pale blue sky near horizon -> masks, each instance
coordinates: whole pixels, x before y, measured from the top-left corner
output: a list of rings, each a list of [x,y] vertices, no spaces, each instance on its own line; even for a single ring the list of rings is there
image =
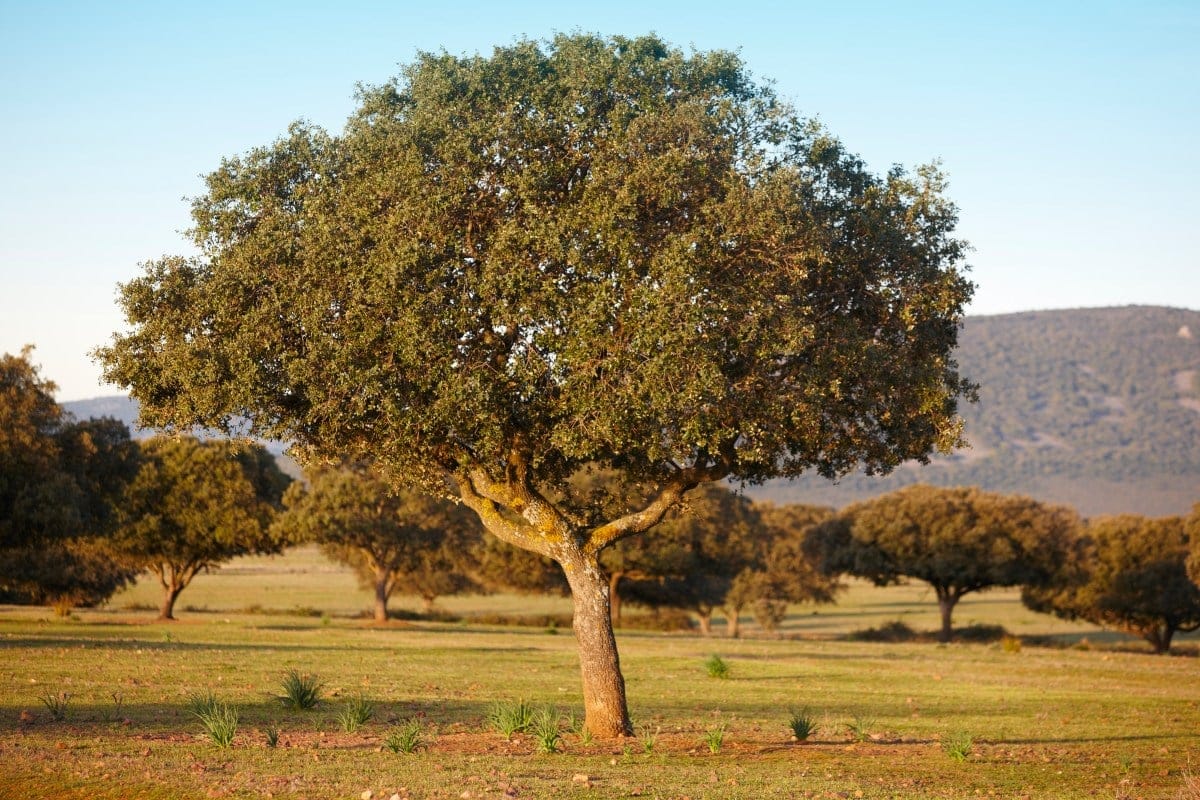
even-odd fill
[[[0,325],[0,353],[34,343],[43,376],[58,383],[60,402],[119,392],[103,384],[87,353],[126,326],[115,303],[116,285],[139,274],[139,262],[187,250],[188,203],[221,159],[273,141],[298,117],[337,132],[353,108],[355,84],[385,82],[420,50],[487,54],[494,46],[576,30],[610,35],[655,32],[677,47],[737,50],[750,70],[806,115],[817,117],[876,171],[939,159],[950,178],[949,195],[960,208],[959,234],[973,244],[971,277],[978,285],[970,314],[993,314],[1035,309],[1147,304],[1200,309],[1200,2],[843,2],[639,3],[616,0],[600,4],[439,2],[20,2],[0,0]]]

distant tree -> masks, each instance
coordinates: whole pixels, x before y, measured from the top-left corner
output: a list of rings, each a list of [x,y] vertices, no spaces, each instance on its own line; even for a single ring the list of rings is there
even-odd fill
[[[911,577],[930,584],[935,590],[941,617],[940,642],[952,639],[952,612],[963,595],[998,586],[1034,585],[1048,581],[1064,559],[1079,523],[1076,513],[1064,507],[1048,506],[1027,497],[986,493],[974,488],[944,488],[916,485],[847,507],[837,517],[815,528],[809,547],[820,553],[824,570],[858,575],[880,585]]]
[[[767,503],[755,504],[763,531],[754,537],[759,551],[754,563],[736,576],[725,598],[724,605],[730,636],[738,637],[740,612],[750,607],[760,627],[773,632],[782,621],[789,605],[804,602],[831,603],[841,587],[836,575],[821,572],[816,558],[807,550],[808,537],[812,528],[832,516],[832,508],[794,504],[778,506]]]
[[[233,558],[250,554],[279,552],[282,541],[268,531],[287,481],[261,445],[223,440],[202,441],[192,437],[157,437],[142,442],[145,462],[128,488],[121,509],[121,525],[113,541],[121,553],[156,575],[164,591],[158,619],[172,621],[177,597],[200,572],[210,570]]]
[[[12,602],[53,604],[62,612],[74,605],[92,605],[104,600],[130,578],[130,571],[108,555],[104,541],[113,531],[116,503],[139,466],[140,452],[124,424],[110,418],[77,421],[53,400],[54,383],[42,379],[30,359],[32,348],[27,348],[18,356],[0,356],[0,595]]]
[[[361,91],[358,108],[337,136],[300,123],[275,143],[223,161],[193,205],[195,257],[163,257],[121,290],[130,330],[99,352],[108,379],[133,391],[147,425],[249,426],[252,433],[290,441],[314,459],[364,459],[385,465],[396,478],[456,492],[494,536],[559,563],[571,587],[587,729],[599,738],[632,732],[600,558],[607,547],[650,530],[697,485],[730,477],[752,482],[814,470],[835,477],[860,465],[881,472],[961,441],[956,400],[970,391],[953,360],[960,319],[974,288],[960,267],[966,246],[953,236],[957,215],[936,167],[875,175],[815,123],[801,118],[729,52],[684,52],[653,36],[604,38],[583,34],[512,43],[481,56],[422,53],[393,81]],[[628,514],[600,521],[561,491],[570,477],[591,463],[622,471],[646,501]]]
[[[1080,557],[1066,560],[1052,585],[1027,589],[1023,594],[1024,603],[1034,610],[1048,612],[1070,619],[1082,619],[1141,637],[1159,654],[1168,653],[1175,633],[1200,630],[1200,588],[1189,579],[1186,568],[1188,556],[1188,535],[1180,517],[1146,518],[1130,514],[1090,519],[1080,540]]]
[[[388,620],[388,600],[397,590],[422,597],[427,611],[432,609],[435,598],[478,588],[464,568],[473,550],[482,540],[482,530],[472,512],[453,503],[419,491],[397,488],[376,471],[366,465],[347,465],[313,471],[308,488],[299,482],[293,484],[282,498],[286,510],[275,520],[274,530],[291,541],[315,541],[328,556],[355,569],[362,583],[374,592],[374,619],[380,623]]]
[[[754,565],[761,525],[751,501],[719,484],[706,484],[690,493],[685,504],[674,510],[655,528],[644,536],[623,542],[604,554],[601,564],[608,570],[613,605],[618,615],[623,596],[640,605],[685,609],[697,614],[702,634],[710,634],[712,614],[722,605],[735,577],[745,569]]]

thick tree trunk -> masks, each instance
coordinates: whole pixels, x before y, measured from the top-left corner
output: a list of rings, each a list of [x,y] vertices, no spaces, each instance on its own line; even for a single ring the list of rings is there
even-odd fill
[[[711,612],[706,613],[698,612],[697,613],[700,631],[705,636],[711,636]]]
[[[727,633],[730,638],[740,638],[740,609],[726,609]]]
[[[608,582],[600,569],[597,559],[579,554],[565,558],[561,562],[572,592],[574,607],[573,627],[579,649],[583,688],[586,729],[597,739],[610,739],[633,734],[626,701],[625,688],[613,631]]]
[[[383,569],[377,569],[375,583],[374,614],[374,620],[378,623],[385,623],[388,618],[388,581],[389,573]]]
[[[1168,624],[1154,626],[1145,637],[1153,647],[1154,653],[1160,655],[1167,654],[1170,650],[1175,628]]]
[[[949,643],[952,639],[952,616],[953,610],[960,597],[957,593],[937,588],[938,603],[941,619],[941,628],[937,640],[942,643]]]
[[[169,583],[164,583],[164,593],[159,614],[158,621],[174,621],[173,609],[177,599],[184,587],[173,582]]]

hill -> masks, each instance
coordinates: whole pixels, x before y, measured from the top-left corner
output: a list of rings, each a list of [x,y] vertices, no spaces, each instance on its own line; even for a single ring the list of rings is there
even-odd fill
[[[977,485],[991,491],[1014,492],[1072,505],[1087,515],[1128,512],[1152,515],[1185,514],[1200,497],[1200,312],[1182,309],[1131,306],[1116,308],[1045,311],[967,318],[957,354],[963,375],[979,384],[979,402],[961,407],[969,448],[926,465],[908,464],[887,477],[849,476],[835,485],[815,477],[751,488],[750,495],[786,502],[814,502],[837,506],[917,482],[945,485]]]
[[[1158,515],[1186,513],[1200,498],[1200,312],[1182,309],[1134,306],[1118,308],[1045,311],[967,318],[957,354],[963,374],[980,385],[979,402],[961,407],[970,448],[927,465],[906,465],[887,477],[849,476],[835,485],[816,477],[750,488],[749,495],[779,502],[808,502],[838,506],[919,481],[943,485],[977,485],[991,491],[1012,492],[1072,505],[1087,515],[1127,512]],[[125,397],[107,397],[64,404],[77,417],[109,415],[133,425],[137,404]]]

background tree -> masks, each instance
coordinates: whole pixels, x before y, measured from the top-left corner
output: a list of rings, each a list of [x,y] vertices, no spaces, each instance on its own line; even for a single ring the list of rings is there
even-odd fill
[[[1200,629],[1200,588],[1187,577],[1188,539],[1180,517],[1146,518],[1130,514],[1089,520],[1081,540],[1080,556],[1065,562],[1054,583],[1045,587],[1027,589],[1023,594],[1024,603],[1034,610],[1048,612],[1070,619],[1081,618],[1102,626],[1114,628],[1146,640],[1158,655],[1169,652],[1174,634]]]
[[[308,488],[298,481],[283,496],[285,511],[274,522],[275,533],[290,541],[315,541],[328,556],[355,569],[364,585],[374,591],[374,620],[386,622],[388,599],[398,590],[422,597],[428,612],[438,596],[458,593],[477,587],[463,569],[482,533],[472,513],[453,503],[415,490],[397,488],[367,465],[346,465],[313,471]]]
[[[689,611],[697,615],[702,633],[710,634],[712,613],[722,606],[734,578],[744,570],[754,565],[761,525],[751,501],[719,484],[707,484],[689,493],[685,504],[672,510],[656,528],[644,536],[625,540],[604,553],[602,564],[609,574],[614,619],[619,617],[621,598],[653,608],[670,607]]]
[[[986,493],[974,488],[940,488],[917,484],[844,509],[836,519],[817,528],[812,539],[815,549],[821,550],[824,570],[843,571],[882,585],[904,578],[914,578],[930,584],[935,590],[941,617],[940,642],[952,638],[952,612],[963,595],[997,586],[1034,585],[1048,581],[1063,562],[1079,522],[1076,514],[1068,508],[1045,505],[1026,497]]]
[[[789,605],[803,602],[824,603],[832,602],[841,586],[836,575],[822,572],[819,568],[819,560],[808,551],[807,544],[810,530],[833,515],[831,508],[798,504],[777,505],[758,502],[755,507],[762,529],[754,538],[758,552],[753,565],[742,570],[734,579],[724,601],[730,636],[738,636],[741,610],[751,608],[760,627],[769,632],[775,631],[783,620]]]
[[[298,123],[278,143],[223,162],[193,206],[195,258],[165,257],[122,288],[122,306],[133,329],[98,351],[107,379],[132,390],[146,425],[248,426],[254,434],[295,442],[300,459],[372,460],[394,477],[457,493],[494,536],[561,564],[572,591],[587,727],[598,738],[631,731],[600,555],[608,546],[651,529],[691,488],[731,476],[749,483],[814,470],[833,477],[860,465],[873,473],[960,443],[956,399],[967,392],[952,355],[970,285],[958,268],[965,248],[952,234],[957,217],[935,168],[876,176],[820,127],[800,118],[726,51],[684,53],[656,39],[572,35],[496,48],[489,57],[422,53],[391,83],[361,91],[358,109],[338,136]],[[645,502],[614,519],[562,489],[586,464],[616,470]]]
[[[256,444],[218,440],[203,441],[184,436],[151,438],[142,442],[145,462],[128,488],[121,510],[121,525],[114,542],[121,552],[157,576],[164,591],[158,619],[172,621],[176,599],[197,575],[241,555],[279,552],[282,541],[268,530],[281,499],[280,487],[288,483],[271,457],[249,451],[266,449]]]
[[[104,541],[113,531],[115,504],[138,467],[140,454],[125,425],[111,418],[76,421],[53,400],[54,383],[40,377],[38,369],[30,361],[32,348],[27,348],[18,356],[0,356],[0,594],[9,602],[54,604],[61,613],[75,605],[92,605],[103,601],[132,577],[130,569],[110,555]]]

